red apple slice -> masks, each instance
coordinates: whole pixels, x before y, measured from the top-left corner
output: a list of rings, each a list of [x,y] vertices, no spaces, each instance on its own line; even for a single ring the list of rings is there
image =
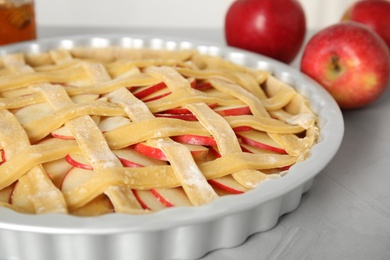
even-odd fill
[[[192,205],[187,196],[183,188],[181,187],[178,187],[174,188],[159,188],[151,189],[151,193],[162,203],[167,207],[180,206],[192,206]]]
[[[138,152],[131,147],[127,147],[129,148],[118,149],[120,150],[114,150],[112,151],[120,160],[125,167],[139,167],[155,165],[166,165],[165,161],[158,160],[144,155]]]
[[[237,133],[237,136],[239,136],[243,143],[254,147],[271,151],[282,154],[286,154],[286,153],[285,149],[278,144],[269,137],[266,133],[254,130],[250,130],[252,131],[248,131]]]
[[[143,142],[134,145],[134,149],[138,152],[146,156],[156,159],[166,161],[168,160],[163,151],[146,143],[147,142]],[[204,161],[207,157],[209,149],[203,146],[198,145],[184,144],[189,149],[195,161]]]
[[[192,114],[169,114],[161,113],[157,113],[153,115],[157,116],[155,117],[159,117],[172,118],[179,119],[187,121],[198,121],[197,117],[191,113]]]
[[[213,136],[205,136],[186,134],[188,135],[177,136],[171,137],[171,139],[177,142],[189,144],[198,145],[211,146],[215,146],[217,145],[215,140]]]
[[[187,108],[181,107],[176,107],[178,108],[174,108],[166,110],[163,112],[161,113],[166,114],[192,114]],[[216,103],[212,103],[214,104],[209,104],[209,107],[213,109],[217,107],[219,105]]]
[[[138,143],[134,145],[134,150],[144,155],[155,159],[167,161],[168,160],[162,150],[159,149],[151,146],[146,143],[147,142],[141,142],[143,143]]]
[[[60,159],[42,164],[42,166],[54,184],[57,188],[60,188],[62,181],[65,176],[73,166],[68,163],[65,159],[66,158],[62,158]]]
[[[63,126],[51,132],[51,135],[56,138],[60,139],[69,140],[73,140],[75,139],[71,132],[67,127]]]
[[[229,116],[246,115],[250,115],[251,113],[250,107],[247,105],[240,105],[236,106],[223,106],[215,108],[214,111],[221,115],[222,116]]]
[[[22,208],[24,212],[29,213],[35,213],[34,205],[32,203],[28,198],[29,194],[28,189],[26,189],[23,185],[18,182],[16,182],[9,198],[9,203],[18,208]]]
[[[141,99],[142,101],[147,102],[159,99],[168,95],[171,94],[171,90],[167,89],[169,88],[165,88],[160,90],[159,90],[155,92],[150,95],[146,96],[146,97]]]
[[[212,85],[208,82],[202,82],[204,83],[199,83],[194,86],[195,89],[203,91],[204,90],[211,89],[212,87]]]
[[[166,84],[163,82],[161,82],[154,85],[144,87],[140,87],[134,88],[133,92],[132,90],[133,95],[139,99],[142,99],[162,89],[167,88]]]
[[[65,158],[66,162],[74,167],[82,169],[90,170],[94,170],[92,166],[82,154],[67,154]]]
[[[74,140],[73,134],[71,132],[67,127],[63,126],[51,132],[51,135],[56,138],[60,139],[69,140]],[[100,123],[101,119],[101,117],[99,116],[90,116],[97,125]]]
[[[237,132],[241,132],[253,130],[253,128],[248,126],[237,126],[239,127],[235,127],[234,126],[233,131],[237,133]]]
[[[133,190],[133,192],[136,198],[142,207],[145,209],[153,211],[158,211],[166,208],[166,206],[162,203],[154,196],[150,190]]]
[[[61,190],[65,192],[82,185],[83,184],[89,181],[94,175],[94,171],[83,169],[76,167],[72,167],[65,176],[62,183],[61,184]]]
[[[241,146],[242,151],[244,152],[256,154],[276,154],[277,152],[261,148],[260,148],[242,143]]]
[[[194,88],[197,86],[197,79],[193,77],[189,78],[186,79],[190,82],[191,87]]]
[[[1,190],[0,191],[0,202],[9,203],[10,203],[11,197],[11,195],[13,191],[15,184],[16,183],[12,184],[5,188]]]
[[[5,152],[2,148],[1,150],[0,163],[0,165],[4,163],[6,161]]]
[[[228,175],[223,177],[214,179],[210,179],[209,182],[212,186],[215,186],[228,192],[232,194],[241,194],[247,191],[248,189],[238,183],[231,175]]]
[[[221,156],[221,155],[217,146],[211,146],[209,149],[211,154],[216,158],[220,158]]]
[[[116,116],[112,117],[106,117],[100,120],[99,124],[98,125],[99,129],[103,132],[106,132],[112,130],[116,128],[130,123],[131,122],[129,118],[120,116]]]
[[[15,115],[18,120],[22,125],[52,114],[54,113],[54,109],[47,103],[39,103],[37,104],[29,105],[25,107],[22,108],[16,112],[15,111]]]

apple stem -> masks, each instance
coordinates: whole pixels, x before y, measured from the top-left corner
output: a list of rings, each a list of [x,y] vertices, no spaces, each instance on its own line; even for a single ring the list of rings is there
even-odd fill
[[[340,64],[339,61],[339,57],[337,55],[333,55],[332,58],[332,67],[336,72],[340,72],[341,70]]]

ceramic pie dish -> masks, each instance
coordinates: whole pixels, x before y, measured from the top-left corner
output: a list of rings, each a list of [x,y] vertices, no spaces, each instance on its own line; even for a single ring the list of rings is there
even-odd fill
[[[293,86],[296,91],[309,99],[311,108],[318,116],[319,135],[317,142],[311,149],[307,159],[293,165],[283,177],[262,183],[254,189],[239,195],[221,197],[209,203],[194,207],[173,207],[150,214],[134,215],[118,213],[87,217],[80,217],[64,214],[42,214],[36,215],[20,213],[5,207],[0,207],[0,259],[128,259],[130,255],[132,259],[196,259],[215,249],[231,247],[241,244],[252,234],[268,230],[275,226],[280,216],[292,211],[299,205],[302,194],[310,189],[315,177],[332,159],[340,146],[344,131],[342,115],[337,105],[330,95],[312,80],[289,66],[259,55],[232,48],[206,43],[179,39],[136,36],[114,35],[110,36],[84,36],[39,40],[0,48],[0,56],[19,52],[28,53],[39,53],[54,49],[70,49],[78,47],[98,48],[116,46],[127,48],[143,48],[157,50],[196,50],[203,54],[221,56],[227,60],[252,68],[267,70],[276,78]]]

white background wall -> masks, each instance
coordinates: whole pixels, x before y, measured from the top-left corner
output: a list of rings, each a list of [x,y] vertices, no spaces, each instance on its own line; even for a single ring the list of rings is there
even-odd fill
[[[168,27],[181,28],[185,27],[194,28],[223,28],[224,17],[229,6],[234,0],[36,0],[37,21],[39,26],[83,26],[122,27],[161,28]],[[338,22],[344,12],[355,0],[298,0],[301,2],[306,14],[307,22],[308,29],[317,29]]]

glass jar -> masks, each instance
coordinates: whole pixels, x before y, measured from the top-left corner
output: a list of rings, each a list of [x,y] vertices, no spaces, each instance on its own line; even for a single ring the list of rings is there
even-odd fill
[[[34,0],[0,0],[0,45],[2,45],[19,42],[21,41],[32,40],[36,38],[36,26],[35,17]]]

